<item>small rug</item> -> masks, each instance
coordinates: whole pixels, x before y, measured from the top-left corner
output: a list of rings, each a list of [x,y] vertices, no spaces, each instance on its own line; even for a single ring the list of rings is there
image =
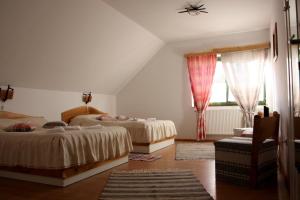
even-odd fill
[[[140,200],[145,199],[150,200],[155,199],[168,200],[166,199],[187,200],[213,200],[213,199],[203,186],[193,174],[190,170],[166,170],[162,171],[158,170],[147,171],[139,170],[134,171],[118,171],[112,172],[104,189],[102,193],[99,198],[101,200],[115,200],[119,199],[128,200]]]
[[[177,143],[176,146],[176,160],[187,160],[206,159],[214,159],[215,157],[215,150],[214,145],[213,143],[201,142],[194,142],[192,143],[189,142],[185,143]]]
[[[159,155],[146,154],[130,153],[129,156],[129,160],[140,161],[148,161],[146,162],[154,161],[161,158],[163,156]]]

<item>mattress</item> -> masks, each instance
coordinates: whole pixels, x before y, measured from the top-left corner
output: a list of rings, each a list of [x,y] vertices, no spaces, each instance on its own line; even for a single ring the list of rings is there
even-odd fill
[[[63,169],[98,162],[115,159],[128,154],[133,148],[130,136],[127,130],[122,127],[101,127],[103,128],[91,129],[72,130],[61,132],[57,131],[57,132],[41,129],[31,132],[0,132],[0,166],[11,167],[22,167],[34,169]]]
[[[129,132],[131,136],[132,141],[134,144],[147,143],[147,144],[152,143],[173,137],[177,134],[176,128],[174,122],[167,120],[145,120],[135,121],[131,120],[117,121],[118,120],[110,121],[101,121],[96,119],[98,115],[79,115],[71,120],[70,125],[90,126],[100,124],[104,126],[118,126],[125,127]]]

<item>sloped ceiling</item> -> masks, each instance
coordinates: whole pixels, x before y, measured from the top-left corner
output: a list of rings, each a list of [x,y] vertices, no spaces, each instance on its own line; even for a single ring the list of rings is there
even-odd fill
[[[151,33],[102,1],[97,0],[0,0],[0,85],[9,84],[14,86],[43,89],[74,91],[90,90],[94,92],[108,94],[116,94],[144,65],[163,45],[162,41]]]
[[[147,29],[152,32],[166,42],[171,42],[183,40],[189,40],[207,37],[213,37],[228,34],[243,32],[247,32],[265,29],[269,27],[271,12],[271,6],[277,0],[103,0]],[[181,14],[177,13],[184,8],[188,3],[197,4],[205,4],[208,14],[203,13],[197,16],[191,16],[186,13]]]

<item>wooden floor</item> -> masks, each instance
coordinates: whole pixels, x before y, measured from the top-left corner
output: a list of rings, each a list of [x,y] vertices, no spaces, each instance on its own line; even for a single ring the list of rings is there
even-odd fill
[[[250,187],[238,186],[221,182],[216,182],[215,177],[215,165],[214,160],[185,160],[175,161],[175,144],[162,150],[155,152],[154,154],[162,155],[162,158],[153,162],[131,161],[113,169],[131,170],[136,169],[191,169],[214,199],[223,200],[233,200],[237,199],[242,200],[286,200],[288,199],[286,190],[280,177],[278,183],[272,183],[262,189],[251,189]],[[27,182],[0,178],[0,200],[26,200],[30,199],[53,200],[96,200],[104,187],[107,179],[112,170],[102,173],[64,188],[62,188]]]

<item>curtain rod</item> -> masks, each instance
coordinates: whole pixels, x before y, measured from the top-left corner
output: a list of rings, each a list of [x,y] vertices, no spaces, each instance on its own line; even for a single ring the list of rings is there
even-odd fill
[[[234,52],[250,50],[259,49],[266,49],[270,48],[270,44],[268,41],[267,43],[253,44],[252,45],[238,46],[231,47],[217,48],[212,49],[209,51],[200,52],[192,53],[185,54],[184,57],[186,57],[186,58],[190,56],[203,55],[213,53],[225,53]]]

